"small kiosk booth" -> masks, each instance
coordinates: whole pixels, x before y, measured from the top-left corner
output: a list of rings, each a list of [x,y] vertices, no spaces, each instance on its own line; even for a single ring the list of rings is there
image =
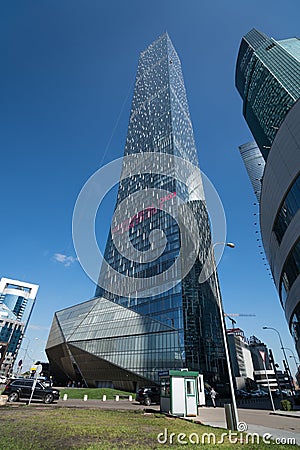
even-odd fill
[[[197,416],[197,407],[199,403],[198,388],[198,382],[199,372],[184,370],[167,370],[159,372],[160,386],[160,404],[161,412],[163,412],[178,416],[186,417],[187,416]]]

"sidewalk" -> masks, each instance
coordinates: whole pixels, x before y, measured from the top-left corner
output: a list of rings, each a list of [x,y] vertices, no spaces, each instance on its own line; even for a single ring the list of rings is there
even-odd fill
[[[277,410],[274,412],[270,412],[271,415],[275,415],[288,417],[299,418],[300,420],[300,412],[299,410],[295,411],[285,411]]]
[[[283,411],[274,412],[270,411],[262,410],[238,409],[239,421],[242,430],[249,433],[256,433],[262,436],[267,434],[272,435],[272,439],[286,439],[295,438],[298,445],[300,445],[300,411],[291,411],[287,412]],[[220,428],[227,428],[225,413],[225,409],[221,407],[214,408],[204,407],[199,408],[199,416],[192,418],[185,418],[188,420],[198,421],[205,425]]]

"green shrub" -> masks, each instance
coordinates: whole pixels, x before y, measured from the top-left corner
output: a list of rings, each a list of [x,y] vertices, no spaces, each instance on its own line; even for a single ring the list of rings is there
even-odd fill
[[[288,400],[281,400],[281,409],[284,411],[290,411],[294,408],[292,408],[292,403]]]

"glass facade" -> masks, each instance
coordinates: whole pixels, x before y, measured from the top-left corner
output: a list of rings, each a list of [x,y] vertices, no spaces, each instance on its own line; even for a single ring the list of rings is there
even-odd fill
[[[111,381],[115,385],[130,388],[134,387],[134,383],[147,380],[157,380],[157,372],[171,367],[183,368],[177,331],[172,326],[167,326],[151,318],[137,313],[104,298],[98,297],[85,303],[56,313],[55,318],[55,323],[52,327],[47,346],[47,353],[51,362],[55,363],[60,357],[55,347],[67,341],[72,347],[71,353],[86,383],[90,385],[99,386],[105,381]],[[64,361],[59,360],[57,363],[60,367],[64,367],[72,379],[75,375],[69,373]],[[77,360],[82,354],[86,354],[86,362]],[[97,362],[95,366],[90,361],[91,354]],[[123,384],[119,382],[123,379]]]
[[[92,309],[81,323],[80,305],[56,314],[57,327],[50,332],[47,348],[48,357],[56,360],[57,368],[63,365],[63,354],[57,359],[52,349],[56,346],[67,346],[84,378],[89,384],[99,385],[101,367],[107,369],[102,381],[108,381],[107,372],[115,386],[126,387],[128,381],[158,383],[158,370],[186,367],[202,372],[206,381],[225,386],[227,382],[227,375],[219,309],[216,296],[216,278],[212,276],[202,283],[198,281],[200,274],[211,249],[211,233],[202,184],[192,126],[179,58],[168,35],[164,34],[141,53],[139,61],[125,147],[124,158],[115,211],[106,246],[104,257],[107,264],[102,265]],[[193,237],[193,219],[197,224],[197,239],[200,247],[190,270],[185,271],[189,258],[188,251],[183,258],[181,250],[183,245],[188,246]],[[97,380],[92,381],[91,370],[85,370],[81,361],[81,352],[94,355],[94,363],[98,368]],[[196,177],[184,177],[185,169],[184,162],[197,168]],[[55,344],[52,340],[59,327],[63,333],[62,342]],[[156,255],[153,249],[153,240],[156,246]],[[116,323],[115,314],[120,318]]]
[[[297,345],[300,341],[300,303],[298,303],[294,311],[293,315],[291,319],[290,327],[291,333]]]
[[[21,345],[22,339],[26,329],[35,302],[38,286],[20,281],[3,278],[0,281],[0,344],[5,348],[5,352],[1,352],[0,359],[0,373],[7,375],[11,371]]]
[[[291,221],[298,211],[300,206],[300,176],[299,174],[293,182],[290,188],[287,193],[285,198],[282,204],[275,220],[273,230],[276,236],[279,246],[287,229]]]
[[[255,142],[250,142],[239,146],[240,153],[242,157],[245,166],[256,196],[258,202],[260,201],[262,182],[263,175],[265,166],[265,161],[261,153],[259,148]]]
[[[299,126],[300,70],[300,42],[299,38],[276,40],[252,28],[242,39],[237,60],[235,82],[243,101],[243,114],[245,119],[266,163],[262,183],[260,206],[260,223],[263,242],[275,283],[278,288],[281,303],[286,312],[291,331],[299,326],[290,325],[299,322],[290,317],[298,314],[298,302],[296,288],[293,295],[289,293],[299,274],[299,246],[297,232],[297,225],[300,200],[299,167]],[[299,354],[300,348],[299,342],[296,347]],[[282,258],[289,251],[287,259]],[[290,232],[286,233],[289,227]]]
[[[282,273],[281,277],[280,286],[280,296],[282,305],[284,306],[288,293],[300,273],[300,241],[298,241],[290,253],[285,262]]]
[[[243,114],[265,160],[267,159],[269,151],[277,131],[284,119],[287,113],[300,96],[300,40],[295,38],[277,41],[254,29],[243,37],[239,51],[236,69],[236,86],[243,100]]]

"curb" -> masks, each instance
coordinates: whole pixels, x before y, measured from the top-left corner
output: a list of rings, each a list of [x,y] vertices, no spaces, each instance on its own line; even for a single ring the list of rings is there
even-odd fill
[[[283,412],[272,412],[268,413],[271,415],[275,415],[285,417],[296,418],[300,419],[300,414],[287,413],[287,414]]]

